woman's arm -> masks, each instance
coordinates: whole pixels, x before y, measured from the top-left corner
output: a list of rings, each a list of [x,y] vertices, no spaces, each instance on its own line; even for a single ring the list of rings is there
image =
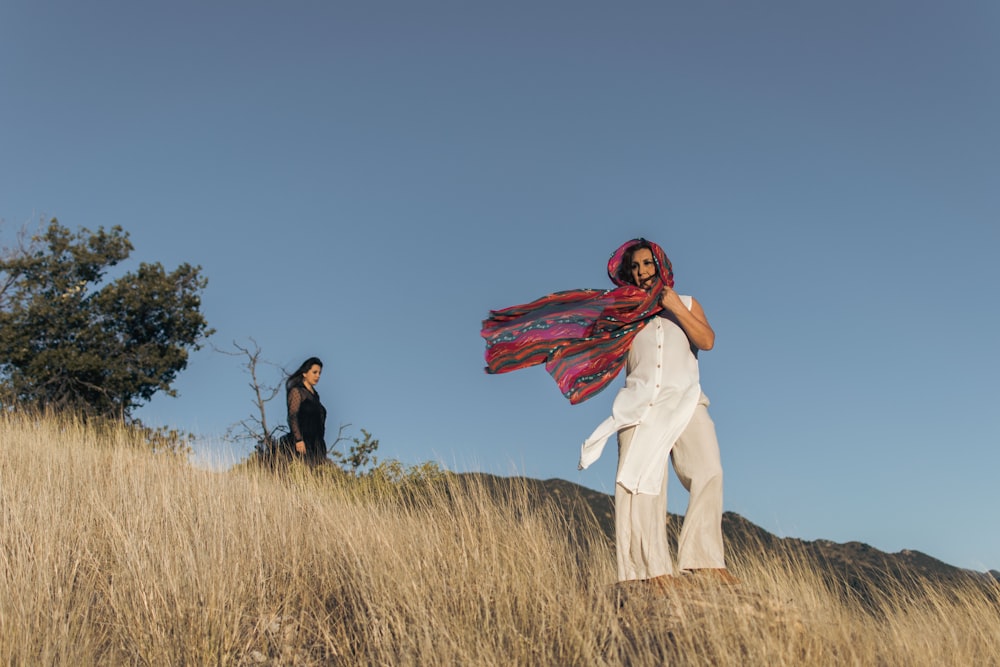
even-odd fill
[[[709,324],[702,308],[698,301],[692,297],[691,309],[686,308],[677,293],[672,288],[665,288],[661,297],[661,304],[674,318],[684,331],[693,346],[698,349],[707,351],[713,349],[715,338],[714,331]]]
[[[303,455],[306,450],[301,430],[299,423],[298,416],[302,401],[302,396],[297,386],[289,390],[287,397],[288,411],[288,421],[291,432],[292,440],[295,444],[295,451]]]

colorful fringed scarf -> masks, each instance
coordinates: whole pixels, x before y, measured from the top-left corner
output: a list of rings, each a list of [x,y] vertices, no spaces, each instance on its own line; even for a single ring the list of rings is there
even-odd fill
[[[606,387],[624,366],[632,339],[645,324],[661,310],[660,297],[665,286],[673,287],[672,266],[659,245],[640,238],[631,240],[617,249],[608,262],[608,275],[618,287],[609,290],[583,289],[553,293],[530,303],[490,312],[489,318],[483,321],[481,334],[486,341],[486,373],[503,373],[543,363],[565,397],[574,405],[586,400]],[[619,274],[626,252],[636,245],[648,246],[652,252],[659,279],[648,292],[622,279]]]

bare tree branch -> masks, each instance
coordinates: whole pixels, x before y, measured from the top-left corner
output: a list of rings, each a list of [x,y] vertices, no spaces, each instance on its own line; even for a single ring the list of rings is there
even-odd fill
[[[280,366],[261,358],[262,351],[258,343],[253,337],[248,337],[249,344],[244,345],[234,340],[232,344],[236,351],[223,350],[213,345],[214,350],[228,356],[245,357],[243,365],[251,379],[248,384],[254,394],[253,403],[259,416],[253,415],[249,418],[242,420],[236,424],[242,431],[237,437],[241,439],[248,439],[259,442],[271,440],[280,427],[276,427],[273,431],[268,424],[266,409],[266,404],[277,396],[281,389],[281,382],[273,385],[263,384],[259,376],[258,367],[262,364],[268,365],[281,370]]]

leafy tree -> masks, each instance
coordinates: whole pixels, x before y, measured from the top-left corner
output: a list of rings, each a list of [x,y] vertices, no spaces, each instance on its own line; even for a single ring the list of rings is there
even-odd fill
[[[118,226],[93,232],[85,228],[73,233],[53,218],[42,233],[0,254],[0,383],[7,403],[58,411],[74,411],[85,415],[127,420],[135,408],[150,400],[156,392],[176,395],[171,385],[187,364],[189,351],[200,349],[203,339],[212,334],[200,310],[202,293],[207,284],[200,267],[184,264],[169,272],[160,264],[141,263],[137,270],[105,283],[106,271],[128,258],[133,248],[127,233]]]

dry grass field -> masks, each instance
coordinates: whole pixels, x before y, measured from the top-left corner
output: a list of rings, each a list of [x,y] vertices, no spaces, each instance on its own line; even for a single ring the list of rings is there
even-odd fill
[[[829,590],[808,561],[786,554],[744,548],[731,567],[744,583],[738,588],[688,586],[667,591],[615,587],[613,550],[595,524],[573,525],[557,507],[527,501],[525,489],[498,497],[480,485],[450,477],[396,484],[363,483],[295,468],[282,475],[243,469],[219,474],[196,469],[177,456],[152,453],[123,430],[100,432],[72,422],[0,415],[0,664],[19,665],[690,665],[1000,665],[1000,605],[996,591],[974,586],[941,588],[917,581],[862,604]]]

